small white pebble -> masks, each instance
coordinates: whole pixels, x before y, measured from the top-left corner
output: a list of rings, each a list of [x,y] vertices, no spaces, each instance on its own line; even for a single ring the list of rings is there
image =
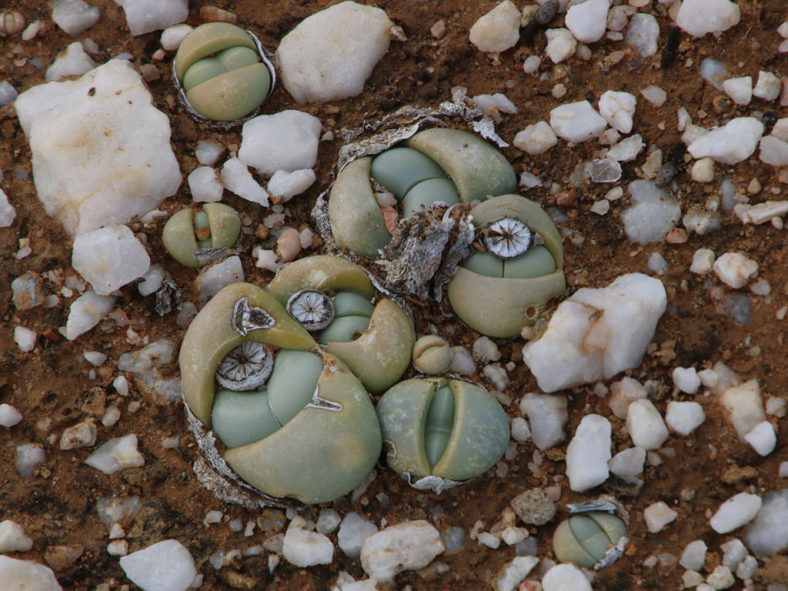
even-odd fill
[[[163,49],[171,52],[177,50],[180,44],[183,40],[193,29],[189,24],[181,23],[167,28],[163,30],[160,37],[160,41]]]
[[[0,426],[8,428],[13,427],[21,421],[23,417],[21,413],[15,408],[9,404],[3,402],[0,406]]]
[[[607,214],[610,208],[610,201],[606,199],[602,199],[595,202],[590,209],[593,213],[601,216]]]
[[[104,415],[101,420],[102,425],[109,428],[115,425],[118,421],[120,419],[121,413],[118,407],[114,406],[110,406],[106,411]]]
[[[681,367],[675,367],[672,373],[672,378],[675,386],[683,392],[690,394],[696,394],[700,386],[700,380],[694,367],[685,368]]]
[[[109,535],[109,539],[112,540],[123,538],[126,534],[122,526],[118,523],[113,523],[110,529]]]
[[[128,381],[125,376],[117,376],[113,381],[113,386],[120,396],[127,396],[129,393],[129,388]]]
[[[711,271],[713,267],[715,257],[715,253],[711,249],[699,248],[693,255],[693,260],[689,270],[693,273],[700,274],[705,274]]]
[[[221,522],[223,515],[222,511],[215,510],[211,510],[206,513],[203,521],[204,525],[209,526]]]
[[[162,448],[167,449],[174,449],[179,447],[180,441],[179,437],[174,436],[172,437],[166,437],[162,438],[162,443],[161,441]]]
[[[107,545],[107,551],[109,555],[116,556],[126,556],[128,553],[128,542],[124,539],[119,539],[111,542]]]
[[[734,584],[735,579],[731,571],[727,566],[719,565],[714,570],[706,579],[706,583],[714,589],[718,590],[727,588]]]
[[[523,71],[527,74],[531,74],[537,72],[541,63],[541,57],[533,55],[525,59],[523,65]]]
[[[482,532],[478,534],[477,539],[479,543],[492,549],[496,549],[500,546],[501,540],[496,536],[488,532]]]
[[[510,429],[511,435],[513,440],[519,442],[526,442],[531,436],[530,428],[525,418],[521,417],[517,417],[512,420]]]
[[[662,106],[667,100],[667,93],[662,88],[652,85],[641,90],[641,95],[647,100],[655,106],[658,107]]]
[[[759,455],[764,456],[769,455],[774,449],[776,445],[776,434],[773,425],[767,421],[761,421],[752,428],[744,437],[744,438]]]
[[[96,351],[83,351],[83,357],[92,365],[97,367],[101,365],[106,361],[107,357],[106,355],[100,352]]]
[[[690,173],[692,180],[702,183],[707,183],[713,181],[715,172],[714,167],[714,161],[709,157],[698,159],[692,166]]]
[[[733,252],[728,252],[716,259],[713,265],[713,269],[715,273],[722,282],[735,289],[738,289],[745,286],[750,279],[757,274],[758,268],[758,263],[739,253]]]
[[[666,525],[672,522],[678,517],[678,513],[674,511],[663,501],[659,501],[648,506],[644,511],[644,516],[649,533],[657,533],[663,529]]]
[[[30,352],[35,348],[37,336],[33,330],[18,325],[14,330],[14,340],[21,351],[26,352]]]
[[[788,478],[788,461],[784,461],[782,462],[781,462],[778,468],[778,477],[783,478]]]

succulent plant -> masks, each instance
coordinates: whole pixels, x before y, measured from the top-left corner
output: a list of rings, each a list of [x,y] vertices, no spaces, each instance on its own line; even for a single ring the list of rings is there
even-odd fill
[[[240,233],[241,223],[240,218],[235,210],[229,206],[221,203],[204,203],[201,211],[196,212],[191,208],[185,208],[172,215],[163,228],[162,237],[163,244],[170,255],[182,264],[189,267],[197,267],[201,265],[195,255],[199,249],[219,249],[233,246]]]
[[[447,292],[450,304],[458,317],[475,330],[488,336],[504,338],[518,335],[523,327],[534,322],[548,300],[561,294],[565,288],[565,279],[563,271],[563,250],[559,233],[549,216],[537,203],[517,195],[502,195],[477,204],[469,213],[483,236],[486,252],[478,251],[466,259],[449,282]]]
[[[331,189],[328,200],[328,216],[333,236],[339,246],[367,257],[375,257],[391,238],[375,194],[371,180],[394,194],[400,200],[404,217],[409,217],[436,202],[443,202],[451,205],[462,202],[467,203],[510,192],[516,187],[516,174],[503,154],[486,141],[471,133],[449,128],[431,128],[419,132],[409,139],[373,157],[365,156],[348,163],[339,173]]]
[[[316,293],[322,293],[330,300],[331,304],[321,304],[315,295],[315,306],[304,308],[305,314],[299,317],[304,319],[312,316],[316,308],[333,309],[333,318],[321,331],[318,336],[326,352],[336,356],[358,377],[371,393],[380,393],[397,381],[408,367],[415,338],[413,326],[409,316],[401,306],[388,298],[381,298],[373,305],[372,300],[376,295],[375,288],[363,268],[343,258],[327,255],[302,258],[282,268],[268,287],[269,292],[285,305],[306,293],[312,297]],[[298,311],[290,307],[294,318],[299,318]]]
[[[560,562],[572,562],[582,567],[591,568],[606,556],[608,550],[618,542],[627,533],[625,524],[620,518],[612,514],[600,511],[593,511],[575,515],[564,521],[556,528],[553,538],[553,548],[556,556]]]
[[[201,25],[188,34],[179,47],[174,60],[174,73],[178,85],[184,94],[188,106],[205,119],[217,121],[236,121],[254,112],[270,94],[274,81],[273,68],[256,40],[251,34],[232,24],[220,22],[212,22]]]
[[[414,367],[422,373],[429,375],[439,375],[447,372],[451,364],[453,356],[452,349],[448,342],[440,336],[434,335],[425,335],[416,340],[412,352],[412,358]]]
[[[210,427],[226,447],[223,457],[229,467],[244,481],[268,496],[293,498],[305,503],[318,503],[332,500],[348,492],[364,479],[376,462],[381,450],[381,434],[374,407],[360,380],[337,358],[329,353],[321,354],[315,341],[272,295],[249,283],[235,283],[223,289],[196,316],[186,333],[179,356],[184,398],[191,411],[206,427]],[[216,391],[216,381],[225,387]],[[278,348],[274,354],[268,346]]]
[[[414,378],[400,382],[384,393],[376,407],[386,448],[388,465],[398,473],[406,473],[417,479],[434,476],[455,481],[467,480],[479,475],[494,465],[504,453],[509,440],[508,416],[498,402],[482,388],[466,381],[442,378]]]

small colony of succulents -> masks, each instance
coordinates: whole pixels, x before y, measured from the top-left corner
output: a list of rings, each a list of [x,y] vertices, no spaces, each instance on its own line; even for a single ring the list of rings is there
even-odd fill
[[[246,282],[228,285],[205,305],[186,331],[179,358],[184,396],[189,411],[224,444],[223,460],[240,479],[272,502],[288,498],[309,504],[332,501],[354,489],[374,467],[384,446],[388,465],[415,485],[437,490],[476,477],[494,465],[504,453],[509,440],[508,417],[496,399],[479,386],[446,373],[451,365],[451,348],[440,336],[426,335],[416,340],[410,315],[403,305],[378,290],[364,267],[339,256],[320,255],[301,259],[281,268],[266,290]],[[537,203],[514,194],[517,175],[499,150],[471,133],[434,126],[373,156],[362,156],[346,164],[337,175],[327,198],[328,229],[335,244],[353,258],[378,259],[396,231],[377,195],[386,190],[396,197],[403,220],[424,217],[435,203],[440,207],[464,206],[476,233],[474,247],[449,280],[446,293],[453,312],[473,330],[499,339],[515,336],[537,319],[548,300],[560,296],[565,288],[561,238],[551,219]],[[227,23],[212,23],[197,28],[182,42],[174,62],[174,74],[185,105],[197,117],[218,122],[233,122],[253,114],[272,92],[274,71],[259,43],[247,32]],[[163,243],[172,256],[186,266],[197,267],[236,242],[241,228],[238,214],[227,205],[207,202],[198,213],[188,207],[172,216],[163,230]],[[596,511],[570,517],[557,528],[553,543],[557,558],[591,567],[626,533],[622,520],[608,513]],[[411,362],[422,377],[401,380]]]

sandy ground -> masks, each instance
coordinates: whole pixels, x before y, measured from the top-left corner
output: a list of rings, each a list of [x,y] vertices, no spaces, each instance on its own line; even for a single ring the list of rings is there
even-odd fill
[[[11,300],[11,280],[27,272],[70,274],[71,238],[42,208],[33,185],[30,147],[10,106],[0,110],[0,182],[18,213],[14,225],[0,231],[0,399],[25,415],[19,426],[0,430],[0,519],[14,519],[34,541],[33,549],[15,556],[42,562],[48,546],[82,544],[82,555],[56,572],[66,589],[118,588],[127,583],[116,557],[107,554],[108,527],[99,521],[95,502],[105,496],[139,495],[144,507],[126,527],[131,552],[166,538],[176,538],[190,550],[204,579],[204,589],[329,589],[342,569],[361,578],[361,565],[337,550],[333,564],[301,570],[282,560],[271,575],[267,555],[239,559],[218,571],[207,562],[213,553],[260,544],[287,523],[280,510],[250,511],[220,502],[198,483],[191,467],[198,454],[180,402],[170,402],[136,381],[126,399],[111,388],[120,354],[140,348],[129,340],[129,328],[150,342],[166,337],[177,347],[185,330],[171,314],[160,318],[134,287],[122,290],[117,306],[129,323],[108,319],[72,343],[61,336],[71,298],[61,296],[59,305],[18,311]],[[753,203],[784,197],[788,175],[753,158],[733,167],[717,165],[714,183],[702,184],[689,180],[689,166],[678,151],[677,108],[684,106],[696,122],[709,128],[729,118],[758,112],[767,119],[780,114],[776,102],[737,107],[700,77],[697,64],[710,55],[726,62],[733,75],[753,75],[764,68],[786,77],[786,60],[777,53],[777,28],[787,15],[782,0],[741,2],[742,22],[721,36],[696,39],[672,30],[668,16],[658,16],[661,32],[658,55],[643,60],[620,42],[593,43],[591,60],[572,58],[558,66],[542,60],[543,79],[522,72],[525,57],[544,54],[545,36],[539,32],[493,62],[469,44],[469,27],[496,3],[395,0],[378,3],[406,33],[407,41],[394,41],[358,97],[326,104],[297,105],[280,85],[264,108],[268,114],[295,107],[321,118],[325,129],[336,132],[378,119],[405,104],[434,106],[449,97],[452,86],[467,86],[469,95],[502,92],[518,107],[518,114],[504,116],[496,131],[508,141],[527,125],[547,118],[557,104],[597,98],[608,89],[637,93],[653,83],[667,91],[668,101],[658,109],[639,96],[634,131],[666,155],[678,154],[673,191],[684,212],[704,206],[727,174],[742,194],[755,178],[761,190],[749,195]],[[602,217],[589,210],[612,186],[586,182],[570,195],[532,189],[527,195],[548,207],[560,202],[569,294],[580,287],[602,287],[624,272],[648,272],[648,256],[661,252],[671,268],[662,278],[669,302],[642,365],[626,374],[660,384],[654,402],[662,412],[675,394],[670,373],[675,366],[705,368],[721,360],[745,379],[757,379],[765,396],[786,397],[785,323],[776,316],[786,304],[788,245],[784,231],[770,224],[751,226],[725,214],[721,229],[676,245],[661,242],[640,246],[627,239],[619,213],[629,204],[626,194]],[[678,564],[646,567],[643,560],[666,552],[678,557],[690,540],[703,539],[708,545],[707,574],[721,561],[720,545],[732,536],[720,536],[709,527],[709,517],[722,501],[740,491],[765,492],[786,487],[778,477],[788,420],[771,418],[780,431],[777,450],[763,459],[739,440],[717,401],[700,395],[708,419],[690,437],[671,436],[660,465],[646,467],[639,495],[612,479],[586,495],[570,492],[565,474],[566,442],[545,453],[537,474],[527,467],[536,448],[530,442],[520,446],[504,477],[491,471],[465,486],[437,495],[415,491],[393,473],[382,468],[359,502],[342,499],[332,504],[342,515],[353,510],[377,523],[426,518],[442,530],[457,525],[468,531],[480,519],[489,530],[515,495],[534,486],[562,485],[558,519],[532,531],[540,557],[552,558],[551,536],[567,504],[607,493],[617,495],[631,513],[630,545],[621,561],[597,574],[593,589],[678,589],[683,570]],[[151,55],[160,47],[158,34],[131,37],[120,7],[108,0],[93,0],[102,10],[101,22],[81,36],[99,44],[98,63],[120,52],[131,52],[135,66],[154,64],[161,78],[149,84],[156,105],[171,118],[174,149],[184,174],[197,166],[193,151],[198,140],[212,138],[232,150],[240,145],[240,128],[221,132],[193,121],[179,106],[170,76],[170,61],[154,62]],[[714,277],[689,273],[693,253],[700,247],[745,254],[759,263],[759,277],[771,285],[771,295],[751,295],[751,321],[738,326],[714,298],[711,288],[732,292]],[[396,588],[470,590],[489,588],[502,566],[515,556],[514,547],[487,548],[466,537],[461,550],[438,558],[447,568],[399,574]],[[73,40],[54,25],[45,2],[8,0],[3,4],[47,25],[33,42],[0,37],[0,76],[21,91],[44,81],[43,72],[24,61],[39,57],[46,66]],[[135,432],[146,465],[107,476],[83,464],[91,449],[62,451],[57,444],[63,429],[92,416],[100,418],[108,404],[121,408],[121,420],[112,428],[99,427],[98,442]],[[321,0],[219,1],[217,5],[230,10],[270,49],[303,18],[330,4]],[[601,147],[594,141],[572,147],[563,141],[547,153],[533,158],[512,147],[503,150],[518,172],[528,171],[569,191],[569,175]],[[291,203],[291,225],[311,224],[308,213],[317,196],[329,186],[341,140],[321,143],[315,185]],[[583,415],[593,411],[613,420],[614,453],[631,445],[623,425],[590,386],[570,390],[570,435]],[[503,362],[512,361],[509,414],[517,416],[521,395],[538,389],[521,357],[523,339],[498,341]],[[193,272],[172,260],[161,246],[161,223],[143,229],[151,259],[169,272],[188,300],[197,303]],[[423,335],[431,321],[454,344],[470,347],[478,334],[430,309],[416,307],[416,331]],[[31,477],[21,478],[14,469],[17,444],[43,443],[47,461]],[[642,510],[664,500],[680,517],[658,534],[647,533]],[[255,268],[250,252],[258,241],[252,231],[241,239],[246,278],[262,287],[273,275]],[[224,512],[226,519],[258,522],[251,538],[230,530],[226,522],[206,527],[202,518],[212,508]],[[266,212],[226,192],[224,201],[237,208],[253,231]],[[756,579],[763,583],[785,581],[785,557],[764,561]],[[17,324],[34,330],[39,337],[34,352],[22,353],[12,339]],[[161,207],[172,213],[192,201],[185,183]],[[645,153],[626,165],[619,187],[640,177]],[[101,351],[108,360],[95,370],[82,357],[84,351]],[[440,19],[447,24],[444,38],[434,39],[429,28]],[[201,2],[191,1],[188,23],[198,25]],[[620,62],[605,66],[605,58],[618,49],[625,52]],[[566,95],[557,100],[550,93],[559,81],[566,86]],[[16,259],[22,241],[29,241],[31,255]],[[177,449],[164,449],[163,438],[180,437]],[[164,369],[165,375],[178,375],[175,362]],[[304,514],[315,519],[320,507],[310,507]],[[672,53],[666,50],[669,38],[678,42]],[[47,294],[60,289],[48,282]]]

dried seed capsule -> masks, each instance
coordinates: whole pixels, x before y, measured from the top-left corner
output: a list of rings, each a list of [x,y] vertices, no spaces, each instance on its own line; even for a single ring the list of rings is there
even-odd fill
[[[289,313],[305,327],[308,331],[321,330],[330,324],[334,318],[334,306],[330,297],[326,294],[318,290],[306,289],[298,292],[289,298],[286,306]]]
[[[236,391],[247,391],[257,389],[264,385],[270,375],[273,368],[273,356],[269,349],[263,344],[252,341],[246,341],[234,349],[222,360],[216,373],[216,379],[222,387]]]

